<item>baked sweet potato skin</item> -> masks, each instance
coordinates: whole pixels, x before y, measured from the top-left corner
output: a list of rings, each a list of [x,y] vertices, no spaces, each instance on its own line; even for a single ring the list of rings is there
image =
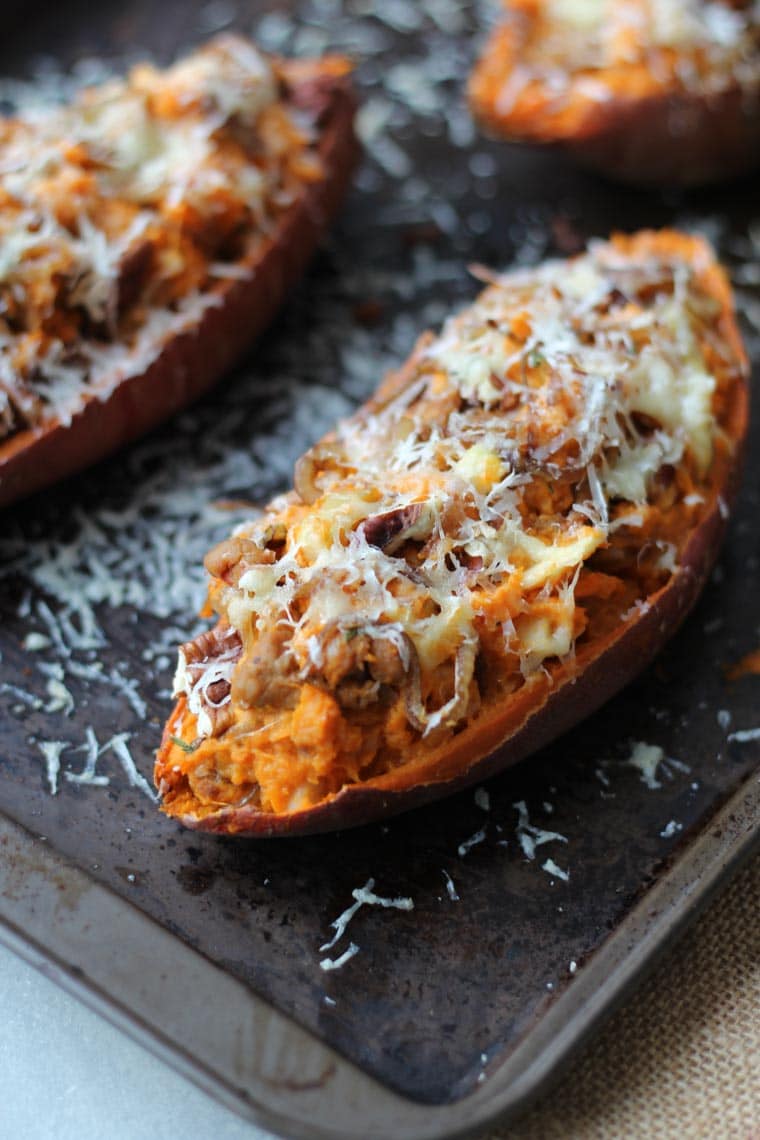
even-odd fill
[[[319,105],[319,153],[325,176],[305,185],[294,203],[283,213],[268,241],[238,263],[248,274],[224,280],[216,287],[214,302],[205,308],[196,323],[159,345],[154,358],[144,371],[126,376],[113,386],[104,399],[92,392],[68,425],[57,421],[17,433],[0,445],[0,508],[89,466],[142,435],[202,395],[222,377],[273,319],[291,286],[301,277],[318,243],[344,198],[359,149],[352,127],[356,101],[345,62],[327,59],[282,64],[293,98]]]
[[[760,59],[757,63],[754,81],[748,85],[737,82],[723,89],[702,91],[638,81],[628,91],[618,84],[608,87],[604,99],[588,98],[581,82],[570,81],[570,96],[561,100],[537,79],[529,94],[505,108],[501,101],[501,92],[520,66],[523,47],[533,34],[533,22],[522,11],[493,33],[468,82],[469,103],[475,116],[488,133],[508,141],[560,147],[581,164],[615,180],[642,187],[703,185],[742,175],[760,164]],[[594,74],[595,84],[605,86],[604,70]]]
[[[730,444],[715,462],[703,510],[695,527],[687,534],[677,567],[665,585],[605,637],[577,645],[575,655],[553,669],[550,676],[539,670],[517,692],[484,708],[468,726],[440,745],[377,777],[343,787],[337,794],[303,810],[281,813],[263,812],[250,805],[184,810],[173,804],[169,812],[187,827],[213,833],[250,838],[310,834],[355,826],[412,809],[494,775],[530,755],[595,711],[646,667],[694,606],[715,562],[738,490],[749,419],[749,385],[747,361],[733,315],[730,293],[726,278],[716,269],[711,274],[711,293],[721,309],[717,319],[721,335],[743,374],[733,383],[722,425]],[[156,782],[170,766],[172,752],[181,736],[187,701],[181,696],[166,727],[156,763]],[[375,399],[394,390],[405,369],[387,381]],[[642,252],[655,236],[641,234]]]
[[[705,185],[746,174],[760,163],[760,96],[752,107],[739,89],[732,90],[711,96],[699,96],[685,92],[657,95],[638,101],[613,101],[599,112],[587,135],[568,142],[565,149],[581,164],[617,181],[641,187]]]

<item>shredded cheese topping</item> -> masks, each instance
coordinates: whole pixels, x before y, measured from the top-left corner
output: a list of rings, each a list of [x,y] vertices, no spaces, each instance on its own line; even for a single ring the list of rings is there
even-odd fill
[[[584,257],[496,278],[475,304],[447,322],[437,339],[424,338],[409,365],[384,385],[376,399],[298,462],[295,492],[282,498],[209,556],[212,606],[238,636],[242,655],[227,675],[237,722],[222,737],[248,736],[227,777],[259,792],[274,756],[294,761],[282,795],[275,790],[284,769],[275,762],[263,801],[276,811],[304,806],[340,782],[399,759],[414,739],[432,746],[474,717],[483,700],[513,691],[570,658],[590,623],[618,623],[678,569],[679,542],[703,500],[693,492],[706,478],[721,434],[714,412],[716,393],[741,367],[714,330],[719,305],[700,282],[711,261],[707,246],[694,242],[691,258],[654,240],[634,257],[624,239],[594,244]],[[186,693],[193,713],[210,673],[194,678],[180,668],[177,691]],[[219,753],[199,747],[200,765],[219,764]],[[193,730],[203,739],[207,727],[199,716]],[[210,653],[204,669],[223,668]]]
[[[546,23],[542,50],[550,58],[570,59],[576,67],[605,68],[630,65],[649,59],[662,66],[670,62],[670,52],[679,52],[682,58],[678,75],[687,86],[699,79],[695,71],[690,71],[687,60],[696,65],[703,82],[707,69],[722,74],[722,79],[744,72],[756,40],[760,9],[757,2],[732,5],[718,0],[587,0],[547,0],[538,6]]]
[[[321,175],[311,115],[288,102],[284,81],[272,63],[241,37],[224,36],[163,72],[146,64],[136,67],[127,78],[84,90],[71,105],[39,108],[0,122],[0,439],[57,418],[66,425],[90,392],[104,398],[120,378],[143,370],[169,337],[196,319],[206,306],[216,302],[222,282],[246,271],[243,260],[268,234],[301,185]]]

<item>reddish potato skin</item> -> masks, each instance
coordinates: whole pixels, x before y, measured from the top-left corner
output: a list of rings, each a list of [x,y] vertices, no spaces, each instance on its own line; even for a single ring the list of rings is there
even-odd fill
[[[731,178],[749,172],[760,160],[760,95],[750,101],[738,88],[713,96],[699,96],[685,92],[653,96],[647,99],[628,102],[615,100],[599,110],[586,133],[565,143],[565,148],[578,162],[614,180],[644,187],[668,185],[697,186]]]
[[[316,93],[322,106],[319,150],[326,172],[324,179],[306,186],[294,204],[283,215],[266,245],[238,264],[250,269],[250,277],[225,280],[217,287],[218,304],[208,307],[194,326],[166,341],[146,370],[119,381],[104,401],[92,393],[67,427],[58,422],[18,433],[0,447],[0,508],[93,464],[148,431],[206,392],[242,355],[274,317],[292,285],[301,277],[316,246],[344,198],[359,149],[352,129],[355,101],[349,77],[322,72],[319,61],[297,61],[282,68],[291,85],[291,98],[297,98],[299,90],[312,99]]]
[[[205,816],[179,815],[181,824],[200,831],[245,838],[306,835],[348,828],[404,812],[489,778],[546,745],[600,707],[647,666],[692,610],[715,562],[727,525],[729,512],[738,492],[749,418],[749,383],[747,377],[738,387],[727,427],[734,444],[734,455],[722,483],[714,488],[707,512],[686,541],[678,568],[667,585],[649,599],[649,609],[632,619],[602,643],[579,649],[574,663],[556,671],[551,685],[542,675],[519,691],[522,714],[515,724],[513,697],[496,707],[419,764],[410,763],[368,783],[349,785],[330,800],[305,810],[283,815],[257,812],[254,807],[226,808]],[[171,746],[170,735],[178,733],[185,705],[181,698],[164,732],[158,764]]]

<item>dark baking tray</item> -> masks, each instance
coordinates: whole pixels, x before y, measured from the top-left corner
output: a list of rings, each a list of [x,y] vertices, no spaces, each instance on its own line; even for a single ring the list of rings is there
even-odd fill
[[[0,577],[0,840],[4,846],[0,936],[228,1103],[278,1131],[306,1136],[352,1136],[361,1111],[363,1136],[445,1136],[474,1128],[525,1103],[757,839],[757,740],[731,739],[731,733],[757,726],[757,677],[727,681],[725,670],[758,642],[758,446],[751,447],[745,488],[724,555],[695,612],[647,674],[593,718],[474,797],[472,791],[382,825],[306,840],[239,843],[190,835],[159,816],[145,793],[128,781],[112,749],[97,761],[108,786],[81,786],[66,777],[82,769],[87,725],[101,741],[126,731],[136,767],[148,777],[167,701],[171,664],[145,655],[168,624],[188,630],[194,617],[153,598],[94,606],[103,644],[74,617],[73,650],[23,648],[29,633],[50,635],[43,608],[67,616],[66,583],[40,574],[44,552],[71,551],[71,579],[85,595],[80,560],[126,527],[137,549],[149,527],[168,536],[173,555],[146,541],[143,566],[129,571],[144,585],[197,565],[197,547],[222,535],[237,518],[237,499],[261,501],[284,484],[295,455],[373,387],[384,367],[401,358],[420,328],[477,291],[465,268],[470,260],[500,266],[571,248],[614,227],[691,223],[706,228],[741,277],[752,347],[758,352],[757,299],[750,288],[748,225],[758,217],[755,181],[690,196],[638,194],[585,177],[554,156],[519,151],[470,137],[458,92],[471,55],[481,6],[401,3],[383,23],[360,4],[169,3],[33,5],[34,21],[20,18],[0,49],[0,67],[9,74],[51,73],[50,52],[65,66],[91,54],[120,60],[148,50],[164,60],[214,26],[262,27],[274,45],[304,50],[325,40],[366,54],[359,70],[370,150],[344,214],[306,281],[247,364],[210,398],[134,448],[3,516],[0,549],[7,563]],[[380,895],[412,897],[414,910],[363,909],[333,954],[356,942],[360,951],[338,971],[320,969],[332,922],[371,877]],[[661,746],[669,759],[649,784],[626,762],[633,739]],[[525,802],[533,824],[561,835],[527,858],[516,831],[519,802]],[[77,704],[71,714],[49,711],[49,663],[58,663]],[[39,741],[67,741],[57,795],[50,795]],[[192,497],[191,504],[145,492],[172,480]],[[116,681],[81,676],[94,660]],[[372,127],[385,113],[392,143]],[[459,845],[484,830],[484,837],[460,855]],[[549,857],[569,878],[542,868]],[[122,679],[138,679],[130,701]],[[231,499],[228,514],[207,504]]]

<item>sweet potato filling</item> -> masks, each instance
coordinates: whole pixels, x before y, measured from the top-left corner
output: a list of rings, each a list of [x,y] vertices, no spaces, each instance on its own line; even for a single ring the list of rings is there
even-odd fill
[[[245,804],[276,815],[306,809],[350,786],[442,754],[455,737],[572,672],[587,653],[631,624],[678,572],[683,547],[713,502],[732,459],[730,398],[745,363],[733,330],[726,279],[701,240],[666,232],[618,238],[573,261],[496,279],[476,303],[446,325],[438,338],[424,337],[408,365],[387,380],[370,404],[315,447],[296,467],[296,489],[209,554],[210,604],[220,623],[201,648],[194,642],[182,649],[176,687],[180,697],[159,757],[156,774],[166,811],[197,817]]]

